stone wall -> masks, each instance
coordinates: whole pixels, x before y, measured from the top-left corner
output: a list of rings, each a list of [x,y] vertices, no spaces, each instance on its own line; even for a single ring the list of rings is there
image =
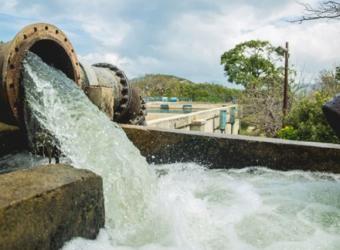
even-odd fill
[[[41,249],[58,249],[62,247],[64,242],[79,236],[94,239],[98,233],[100,228],[104,226],[104,202],[102,186],[102,178],[89,171],[77,169],[63,165],[49,165],[47,166],[33,168],[0,175],[0,249],[16,249],[20,250]]]
[[[289,170],[298,169],[308,171],[323,171],[336,173],[340,173],[340,145],[336,144],[290,141],[286,140],[234,135],[211,134],[189,131],[158,129],[160,128],[142,127],[127,125],[122,125],[129,138],[139,149],[149,162],[157,163],[189,162],[191,161],[203,164],[213,168],[240,168],[250,166],[263,166],[279,170]]]

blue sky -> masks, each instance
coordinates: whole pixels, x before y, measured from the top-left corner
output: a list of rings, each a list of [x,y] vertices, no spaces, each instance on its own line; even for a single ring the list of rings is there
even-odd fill
[[[34,1],[24,0],[0,0],[0,39],[6,41],[11,40],[19,30],[26,25],[35,22],[46,22],[54,24],[64,30],[73,44],[81,60],[89,63],[100,62],[110,62],[123,68],[130,78],[149,73],[160,73],[177,75],[194,81],[227,83],[220,61],[220,55],[240,42],[252,39],[259,39],[268,40],[277,45],[283,45],[285,41],[289,41],[291,49],[291,60],[298,72],[298,81],[309,82],[316,78],[321,70],[334,68],[340,61],[339,43],[340,39],[340,21],[334,22],[321,21],[301,24],[291,24],[288,20],[301,14],[304,8],[295,1],[287,0],[278,1],[242,0],[237,1],[217,0],[96,0],[89,1],[81,0],[38,0]],[[316,0],[304,1],[315,5]]]

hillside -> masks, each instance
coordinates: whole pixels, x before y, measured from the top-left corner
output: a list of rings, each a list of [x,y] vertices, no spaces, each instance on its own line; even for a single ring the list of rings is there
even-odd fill
[[[149,74],[142,77],[133,79],[130,81],[132,85],[137,87],[141,90],[142,96],[154,97],[159,96],[175,97],[184,98],[188,98],[193,101],[214,102],[226,102],[230,101],[235,97],[237,98],[242,91],[234,89],[227,88],[221,85],[209,83],[195,83],[185,79],[170,75],[156,74]]]

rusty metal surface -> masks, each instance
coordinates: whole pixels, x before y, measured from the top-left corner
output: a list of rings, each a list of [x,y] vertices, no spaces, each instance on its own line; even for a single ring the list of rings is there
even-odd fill
[[[114,107],[114,97],[112,93],[112,87],[100,86],[91,86],[93,85],[85,87],[85,92],[88,97],[92,102],[94,104],[102,111],[112,120],[114,111],[113,109]]]
[[[140,95],[137,89],[131,87],[129,81],[124,72],[117,67],[113,65],[105,63],[99,63],[93,65],[97,78],[98,84],[105,86],[110,85],[113,87],[114,101],[114,113],[113,120],[119,123],[123,123],[136,124],[140,125],[144,124],[145,118],[145,104]],[[108,69],[112,73],[108,75]],[[90,77],[86,77],[88,81],[89,81]],[[89,86],[92,83],[88,82]]]
[[[58,28],[50,24],[40,23],[36,23],[25,27],[18,33],[13,40],[4,44],[0,44],[0,93],[0,104],[1,106],[0,119],[5,122],[11,124],[20,125],[22,114],[22,92],[20,83],[21,71],[21,63],[27,51],[29,50],[35,53],[43,59],[47,63],[59,69],[78,84],[80,83],[80,69],[78,60],[76,54],[72,45],[64,33]]]
[[[335,97],[330,101],[328,102],[323,106],[323,111],[328,122],[335,132],[338,137],[340,138],[340,95],[339,95]]]
[[[143,124],[145,119],[145,106],[143,101],[139,95],[137,90],[131,87],[127,78],[123,71],[111,64],[101,63],[88,67],[91,70],[82,67],[78,61],[76,54],[72,45],[64,33],[58,28],[50,24],[40,23],[36,23],[25,27],[18,33],[12,41],[5,43],[0,43],[0,120],[8,124],[23,126],[23,108],[22,87],[20,83],[22,61],[27,51],[31,51],[38,55],[46,63],[64,72],[69,78],[74,80],[85,92],[89,85],[112,87],[113,93],[114,104],[112,108],[114,112],[113,116],[111,109],[107,109],[110,115],[116,122],[136,124]]]

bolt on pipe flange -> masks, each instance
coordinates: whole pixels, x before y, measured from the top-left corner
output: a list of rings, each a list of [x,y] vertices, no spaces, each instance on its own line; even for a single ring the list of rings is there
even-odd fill
[[[22,113],[21,86],[20,84],[22,61],[27,51],[31,51],[38,55],[46,63],[64,72],[67,76],[78,84],[80,84],[80,69],[76,54],[72,45],[64,33],[54,25],[42,23],[37,23],[25,27],[18,33],[12,41],[0,45],[0,106],[2,107],[0,113],[0,120],[9,124],[17,125],[21,125],[22,121]]]
[[[120,123],[126,123],[138,125],[143,125],[145,120],[145,104],[143,100],[140,96],[138,90],[134,88],[130,85],[129,81],[124,72],[117,67],[111,64],[105,63],[99,63],[92,65],[92,68],[95,72],[96,77],[93,77],[88,74],[93,74],[92,70],[86,69],[83,66],[83,70],[87,71],[83,74],[86,76],[87,82],[86,84],[91,84],[89,78],[91,78],[96,84],[104,86],[109,85],[113,85],[114,93],[114,112],[113,121]],[[105,69],[111,71],[111,74],[108,74],[105,78],[104,75],[108,72],[102,71]]]

